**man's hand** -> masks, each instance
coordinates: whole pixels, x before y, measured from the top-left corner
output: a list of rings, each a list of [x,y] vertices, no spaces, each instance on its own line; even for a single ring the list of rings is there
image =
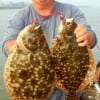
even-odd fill
[[[88,31],[82,24],[78,24],[78,25],[75,31],[76,37],[77,38],[76,41],[77,41],[79,46],[83,47],[84,46],[92,47],[94,42],[93,38],[93,34]]]
[[[7,49],[8,54],[13,51],[12,50],[12,49],[15,43],[16,39],[12,39],[8,41],[7,40],[6,46],[5,44],[6,47],[6,51]]]

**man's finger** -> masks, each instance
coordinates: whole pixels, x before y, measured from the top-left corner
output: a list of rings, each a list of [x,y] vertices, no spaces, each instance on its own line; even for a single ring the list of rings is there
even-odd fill
[[[87,35],[85,34],[82,36],[78,36],[76,40],[77,42],[81,42],[88,39],[86,39],[87,37]]]
[[[85,41],[84,41],[80,43],[77,44],[81,47],[88,46],[87,43],[88,43],[86,39]]]
[[[79,33],[80,31],[83,27],[83,25],[82,24],[78,24],[78,25],[74,32],[75,32],[75,34]]]

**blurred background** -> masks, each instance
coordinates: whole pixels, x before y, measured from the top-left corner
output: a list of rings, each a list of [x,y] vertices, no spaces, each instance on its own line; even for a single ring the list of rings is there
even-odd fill
[[[3,75],[2,77],[3,73],[4,65],[6,58],[3,53],[2,50],[2,43],[4,35],[3,33],[6,31],[8,23],[8,19],[17,11],[25,6],[29,3],[31,3],[31,0],[16,0],[18,1],[10,0],[0,0],[0,100],[9,100],[9,96],[8,96],[4,86],[3,79]],[[81,8],[81,11],[85,14],[88,24],[91,25],[92,28],[95,32],[97,36],[98,41],[97,46],[94,46],[96,47],[92,49],[96,62],[97,64],[99,60],[100,62],[100,10],[99,12],[100,8],[99,6],[100,6],[99,0],[91,0],[93,1],[89,0],[56,0],[64,3],[68,3],[73,4],[79,7],[80,10]]]

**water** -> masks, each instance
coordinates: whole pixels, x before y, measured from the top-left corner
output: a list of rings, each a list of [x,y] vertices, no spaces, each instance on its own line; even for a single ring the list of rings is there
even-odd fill
[[[15,12],[19,10],[20,9],[0,9],[0,100],[9,100],[9,96],[8,96],[4,86],[3,79],[2,80],[3,68],[5,67],[3,67],[6,59],[3,53],[2,52],[1,45],[3,40],[3,36],[4,36],[3,32],[6,31],[7,27],[8,20]]]
[[[99,12],[100,8],[86,7],[80,7],[81,10],[85,13],[87,20],[87,21],[91,26],[92,28],[96,33],[98,41],[98,44],[96,44],[100,47],[100,10]],[[20,9],[0,9],[0,49],[1,47],[1,43],[3,39],[3,32],[6,31],[8,20],[10,17],[11,16],[17,11]],[[0,100],[9,100],[9,98],[5,89],[2,77],[4,65],[6,59],[3,53],[2,52],[1,48],[0,51]],[[100,61],[100,49],[99,50],[96,46],[94,49],[92,49],[94,56],[96,60],[96,62]]]

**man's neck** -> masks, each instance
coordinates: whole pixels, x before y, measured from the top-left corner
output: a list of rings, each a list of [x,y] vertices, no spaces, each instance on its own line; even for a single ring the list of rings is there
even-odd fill
[[[34,2],[34,0],[33,1],[33,5],[35,9],[37,12],[38,13],[43,16],[47,16],[50,15],[54,7],[55,3],[53,0],[50,2],[44,3],[40,3]]]

